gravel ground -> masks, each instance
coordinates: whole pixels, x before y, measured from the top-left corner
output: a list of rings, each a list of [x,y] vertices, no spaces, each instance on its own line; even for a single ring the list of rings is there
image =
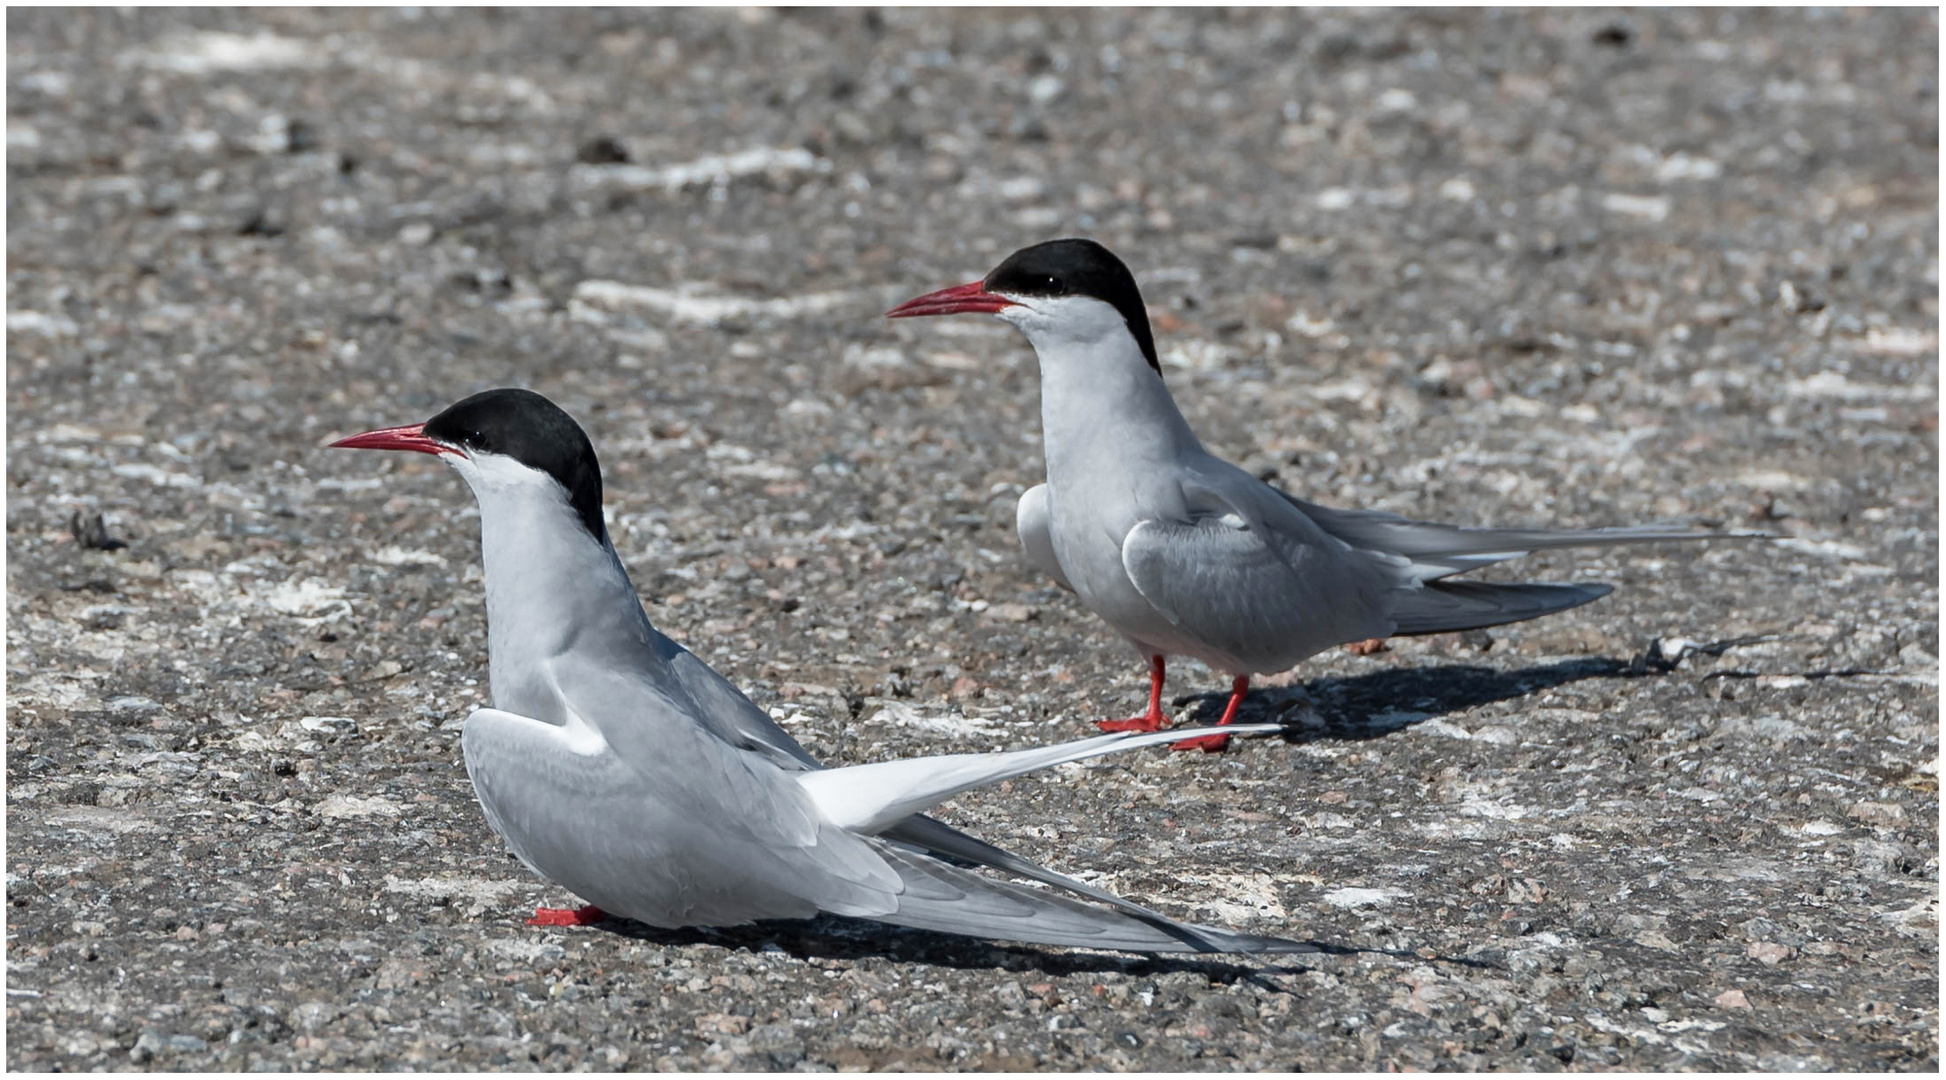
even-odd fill
[[[1937,1069],[1937,22],[1935,13],[448,12],[8,11],[7,1058],[8,1068],[1455,1068]],[[1273,966],[1000,946],[834,919],[711,932],[526,928],[529,908],[573,899],[526,874],[485,828],[458,761],[458,727],[484,696],[485,636],[470,498],[435,462],[321,451],[328,436],[418,419],[481,387],[532,385],[581,418],[605,460],[611,529],[654,617],[832,761],[1021,746],[1087,734],[1086,720],[1140,707],[1141,663],[1016,554],[1012,500],[1040,475],[1035,366],[1023,340],[995,320],[882,321],[889,303],[980,274],[1015,246],[1073,232],[1098,236],[1128,258],[1146,289],[1171,385],[1212,448],[1315,499],[1454,521],[1592,526],[1666,520],[1784,532],[1787,541],[1568,553],[1521,563],[1519,577],[1614,581],[1612,598],[1546,621],[1320,657],[1251,696],[1245,717],[1287,719],[1294,735],[1220,756],[1134,753],[960,798],[945,815],[987,838],[1180,915],[1329,942],[1334,952]],[[1184,663],[1170,683],[1181,715],[1210,716],[1224,679]]]

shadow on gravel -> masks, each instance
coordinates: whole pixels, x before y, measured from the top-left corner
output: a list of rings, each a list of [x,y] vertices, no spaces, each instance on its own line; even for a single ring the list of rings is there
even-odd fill
[[[1295,974],[1310,970],[1287,953],[1290,962],[1240,964],[1205,955],[1142,955],[1111,952],[1051,952],[1032,945],[1013,946],[856,919],[827,915],[808,920],[782,920],[740,927],[664,929],[610,916],[598,924],[602,929],[645,942],[669,946],[710,945],[751,953],[780,952],[801,960],[856,960],[879,958],[898,963],[923,963],[959,969],[1035,970],[1050,976],[1112,971],[1145,976],[1187,971],[1203,974],[1213,982],[1229,982],[1267,975]],[[1316,948],[1314,955],[1346,955],[1384,951],[1307,942]]]
[[[1361,740],[1377,738],[1436,717],[1586,679],[1647,677],[1664,674],[1662,667],[1608,657],[1592,657],[1505,671],[1474,665],[1452,664],[1428,667],[1394,668],[1347,678],[1324,678],[1294,687],[1268,687],[1250,692],[1239,712],[1238,720],[1283,722],[1290,726],[1284,737],[1294,742],[1326,739]],[[1223,692],[1177,697],[1175,705],[1196,702],[1195,716],[1184,722],[1209,723],[1218,718],[1228,696]],[[1316,715],[1306,715],[1308,705]]]

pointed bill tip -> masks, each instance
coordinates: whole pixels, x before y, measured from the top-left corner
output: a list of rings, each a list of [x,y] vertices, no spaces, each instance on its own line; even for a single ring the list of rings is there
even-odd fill
[[[327,448],[366,449],[409,451],[437,455],[451,452],[451,449],[426,436],[423,431],[424,424],[413,424],[364,432],[327,443]]]
[[[886,312],[886,318],[909,318],[972,312],[983,313],[996,313],[1017,303],[1001,295],[985,292],[984,281],[974,281],[926,294],[907,301]]]

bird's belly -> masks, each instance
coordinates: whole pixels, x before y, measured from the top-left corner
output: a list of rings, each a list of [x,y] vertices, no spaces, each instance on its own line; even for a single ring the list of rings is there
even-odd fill
[[[1135,520],[1108,528],[1064,528],[1058,519],[1049,528],[1059,560],[1079,600],[1113,629],[1134,642],[1141,651],[1158,651],[1173,655],[1188,655],[1215,664],[1215,660],[1203,655],[1202,647],[1184,637],[1139,591],[1129,577],[1121,556],[1121,542]]]

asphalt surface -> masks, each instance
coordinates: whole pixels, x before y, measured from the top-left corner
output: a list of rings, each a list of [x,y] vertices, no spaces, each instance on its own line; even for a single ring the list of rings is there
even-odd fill
[[[1934,12],[368,12],[9,10],[7,84],[7,1062],[8,1068],[1937,1069],[1937,20]],[[893,301],[977,276],[1018,245],[1092,234],[1128,258],[1147,293],[1170,385],[1209,446],[1312,499],[1466,523],[1767,527],[1789,540],[1554,554],[1499,576],[1615,582],[1612,598],[1542,622],[1322,656],[1250,697],[1245,719],[1284,718],[1293,734],[1217,756],[1144,752],[1020,780],[949,804],[944,816],[986,838],[1179,915],[1325,942],[1334,951],[1279,966],[1014,947],[834,920],[696,932],[522,926],[531,907],[574,900],[525,873],[484,826],[458,761],[458,727],[485,695],[485,635],[471,500],[436,462],[322,451],[327,437],[421,418],[482,387],[531,385],[583,420],[605,461],[611,527],[653,617],[832,761],[1043,744],[1141,706],[1141,663],[1016,553],[1012,500],[1040,476],[1035,365],[1026,344],[996,320],[882,321]],[[1181,716],[1212,716],[1224,679],[1184,663],[1169,684]]]

